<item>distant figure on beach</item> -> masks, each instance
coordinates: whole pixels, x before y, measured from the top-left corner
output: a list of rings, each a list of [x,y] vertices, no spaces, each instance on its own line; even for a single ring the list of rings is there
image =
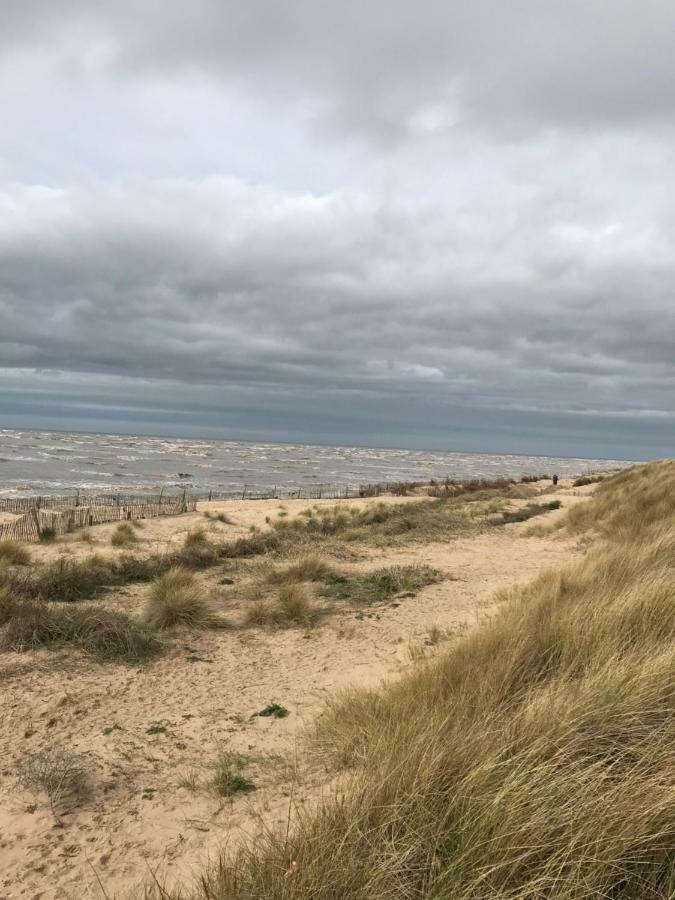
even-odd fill
[[[553,474],[552,478],[553,486],[555,486],[558,484],[558,480],[559,478],[557,474]]]

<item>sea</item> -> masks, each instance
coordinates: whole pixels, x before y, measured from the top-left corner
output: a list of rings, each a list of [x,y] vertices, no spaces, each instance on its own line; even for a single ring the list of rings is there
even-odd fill
[[[459,479],[508,477],[555,472],[564,477],[627,466],[628,461],[596,459],[314,445],[298,443],[272,443],[155,437],[0,429],[0,497],[61,494],[83,491],[91,493],[130,493],[189,488],[198,495],[242,490],[261,491],[272,489],[289,491],[320,484],[342,486],[381,482],[454,478]]]

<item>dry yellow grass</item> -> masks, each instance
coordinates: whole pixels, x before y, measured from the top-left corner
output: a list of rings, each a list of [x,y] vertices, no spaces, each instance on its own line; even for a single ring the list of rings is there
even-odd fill
[[[156,579],[150,587],[148,599],[144,612],[144,621],[148,626],[158,629],[164,629],[180,625],[198,628],[213,626],[218,622],[213,606],[207,598],[192,572],[181,567],[174,567]]]
[[[266,599],[255,601],[249,605],[244,618],[244,624],[250,626],[297,625],[310,625],[316,615],[316,611],[310,591],[304,583],[297,581],[284,581],[279,588],[278,596],[272,599]]]
[[[0,563],[8,565],[14,565],[25,566],[30,564],[31,560],[31,555],[29,549],[22,545],[12,540],[2,540],[0,543]]]
[[[127,522],[122,522],[116,527],[111,536],[111,545],[117,548],[127,548],[132,546],[137,543],[138,539],[132,525]]]
[[[211,900],[288,900],[391,900],[421,898],[444,900],[585,900],[589,898],[671,900],[675,895],[675,559],[675,461],[630,470],[602,483],[594,500],[572,511],[566,526],[577,532],[592,529],[607,539],[594,545],[583,562],[564,571],[548,572],[526,587],[513,589],[497,616],[455,644],[448,653],[380,691],[354,691],[337,699],[317,722],[313,743],[324,765],[349,769],[349,777],[313,811],[296,810],[293,830],[267,834],[207,874],[194,896]]]

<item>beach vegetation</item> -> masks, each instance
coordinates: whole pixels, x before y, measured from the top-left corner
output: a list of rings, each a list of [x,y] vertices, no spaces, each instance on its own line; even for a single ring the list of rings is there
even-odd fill
[[[29,549],[17,542],[12,540],[2,540],[0,543],[0,563],[13,566],[28,566],[31,562],[31,555]]]
[[[128,522],[121,522],[116,527],[112,533],[110,540],[112,546],[118,548],[123,548],[127,549],[137,543],[138,539],[133,526]]]
[[[311,732],[310,751],[335,775],[337,787],[313,810],[298,809],[290,825],[266,831],[207,870],[194,896],[207,900],[285,900],[291,891],[295,900],[380,900],[385,897],[433,897],[439,900],[588,900],[592,898],[672,900],[675,884],[675,799],[671,774],[675,769],[675,618],[671,604],[675,588],[675,462],[632,469],[602,482],[594,498],[567,511],[564,527],[576,534],[591,533],[596,537],[582,561],[503,592],[499,612],[393,683],[374,690],[350,690],[332,699]]]
[[[144,622],[153,629],[165,629],[180,625],[195,628],[203,628],[216,625],[220,622],[210,601],[204,594],[204,590],[191,571],[177,566],[162,574],[150,585],[148,598],[143,615]]]
[[[150,629],[121,613],[108,610],[96,604],[49,603],[41,601],[27,601],[15,600],[4,591],[0,597],[0,621],[4,626],[0,636],[0,649],[19,652],[42,648],[57,649],[66,646],[74,647],[98,659],[136,663],[145,661],[159,651],[160,646]]]

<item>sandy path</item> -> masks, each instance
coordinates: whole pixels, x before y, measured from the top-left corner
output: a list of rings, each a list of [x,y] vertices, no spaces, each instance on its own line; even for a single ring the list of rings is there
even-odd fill
[[[141,669],[95,664],[66,652],[0,656],[0,687],[3,713],[0,728],[0,894],[4,898],[102,898],[99,878],[109,897],[123,895],[155,871],[170,884],[189,879],[228,842],[259,827],[259,816],[268,824],[287,819],[289,785],[279,765],[265,757],[293,749],[302,730],[330,692],[347,685],[374,685],[411,664],[410,644],[421,645],[431,624],[456,631],[475,622],[488,608],[494,590],[570,560],[581,552],[573,542],[559,537],[523,538],[519,524],[473,538],[379,552],[369,564],[425,562],[456,578],[427,587],[413,599],[371,610],[372,617],[357,618],[353,612],[338,614],[313,631],[184,634],[168,654]],[[47,803],[17,786],[21,756],[50,746],[63,747],[84,755],[93,786],[90,797],[62,818],[64,827],[57,827]],[[210,762],[223,750],[248,754],[252,759],[245,773],[260,786],[257,792],[231,801],[178,785],[186,772],[207,778]],[[147,541],[165,542],[192,523],[160,520],[147,524]],[[252,522],[264,520],[264,505],[239,503],[230,508],[242,531]],[[250,717],[272,700],[291,710],[284,720]],[[567,489],[555,494],[567,508],[589,494]],[[312,796],[312,784],[294,785],[295,801]],[[148,727],[162,725],[167,731],[149,736]],[[563,512],[548,513],[549,522]],[[188,662],[189,655],[206,661]]]

